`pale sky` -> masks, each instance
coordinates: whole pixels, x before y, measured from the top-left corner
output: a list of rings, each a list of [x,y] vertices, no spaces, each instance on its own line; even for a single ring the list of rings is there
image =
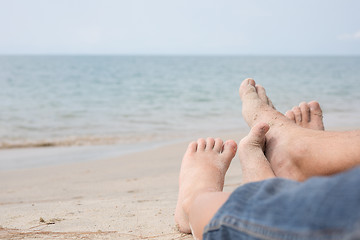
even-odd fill
[[[206,54],[263,55],[360,55],[360,1],[356,0],[229,0],[0,0],[0,54],[161,54],[201,55]]]

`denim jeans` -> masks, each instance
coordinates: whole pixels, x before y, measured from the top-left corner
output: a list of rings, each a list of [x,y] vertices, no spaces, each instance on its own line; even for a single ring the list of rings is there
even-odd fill
[[[264,239],[268,240],[281,239],[311,240],[352,239],[360,239],[360,166],[349,171],[329,177],[314,177],[302,183],[280,178],[275,178],[243,185],[236,189],[205,228],[203,236],[204,239],[246,239],[253,240]]]

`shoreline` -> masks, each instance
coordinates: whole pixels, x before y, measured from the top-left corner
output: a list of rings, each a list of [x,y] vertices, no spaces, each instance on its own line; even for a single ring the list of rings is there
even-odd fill
[[[0,149],[0,173],[8,170],[27,169],[50,166],[63,165],[72,164],[72,163],[97,161],[110,158],[119,157],[126,155],[145,151],[174,144],[189,142],[197,139],[201,137],[204,138],[211,136],[215,138],[224,135],[242,135],[246,134],[246,131],[242,129],[228,129],[224,131],[217,130],[205,132],[200,132],[196,133],[192,136],[179,136],[176,138],[167,137],[150,141],[140,141],[132,143],[120,143],[101,145],[67,146],[28,147],[24,148],[16,148]]]
[[[148,238],[165,239],[192,239],[192,235],[185,235],[178,232],[175,226],[173,215],[177,199],[179,167],[189,141],[183,141],[155,147],[144,151],[129,153],[125,155],[98,160],[15,170],[0,171],[0,181],[4,183],[0,188],[0,238],[35,239],[63,239],[87,237],[93,239],[144,239]],[[229,192],[241,184],[241,175],[240,164],[235,156],[226,178],[225,190]],[[235,138],[236,142],[247,133],[242,134],[222,135],[223,139]]]
[[[175,136],[169,135],[160,139],[145,140],[140,140],[136,142],[128,143],[119,143],[92,145],[54,146],[8,148],[0,149],[0,173],[13,170],[22,169],[30,169],[42,167],[73,164],[73,163],[97,161],[126,155],[141,152],[179,143],[183,143],[193,141],[199,138],[214,137],[214,138],[219,137],[226,141],[228,139],[220,136],[233,136],[233,138],[237,138],[239,136],[246,136],[248,129],[240,128],[236,129],[231,129],[221,130],[217,129],[212,131],[204,131],[195,133],[190,137],[189,135]],[[356,121],[350,122],[348,125],[340,127],[335,123],[339,123],[333,118],[328,119],[324,119],[325,126],[329,126],[325,131],[344,131],[356,129],[360,129],[356,127]]]
[[[21,148],[1,149],[0,154],[1,158],[0,163],[0,172],[9,170],[30,169],[52,166],[65,165],[69,165],[82,162],[84,163],[94,161],[99,161],[110,158],[119,157],[133,153],[145,151],[160,146],[166,145],[165,142],[152,141],[154,142],[149,142],[133,144],[123,144],[101,145],[71,146],[41,147]]]
[[[102,239],[192,239],[192,235],[182,234],[177,231],[174,220],[174,209],[177,201],[178,181],[178,176],[182,158],[188,144],[188,139],[176,140],[142,150],[100,159],[29,168],[0,171],[1,190],[0,201],[0,238],[33,239],[74,239],[79,238]],[[226,175],[224,191],[232,191],[241,185],[241,172],[240,163],[236,154]],[[209,136],[220,137],[224,140],[233,138],[237,143],[246,135],[246,131],[237,130],[227,133]],[[193,136],[192,140],[196,140],[197,136]]]

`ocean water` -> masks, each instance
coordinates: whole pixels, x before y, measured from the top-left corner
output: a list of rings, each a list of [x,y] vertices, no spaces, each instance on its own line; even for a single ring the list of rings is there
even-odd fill
[[[168,140],[191,137],[203,133],[229,131],[236,129],[246,130],[247,126],[241,118],[241,102],[238,96],[238,87],[243,79],[251,77],[264,86],[277,109],[284,112],[303,101],[318,100],[323,108],[326,128],[360,128],[360,57],[294,57],[198,56],[0,56],[0,148],[50,146],[99,145]]]

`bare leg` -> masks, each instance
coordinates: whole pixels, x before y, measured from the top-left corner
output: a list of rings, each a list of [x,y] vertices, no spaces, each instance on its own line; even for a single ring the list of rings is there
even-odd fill
[[[324,130],[324,128],[322,110],[318,102],[314,101],[312,101],[308,103],[304,102],[300,103],[299,106],[296,106],[292,108],[292,110],[287,111],[284,115],[293,121],[298,125],[305,128],[316,130]]]
[[[203,232],[205,227],[210,221],[223,204],[227,201],[231,193],[223,192],[204,192],[197,197],[194,201],[190,209],[189,214],[189,221],[192,229],[192,233],[195,239],[202,239]]]
[[[241,85],[239,92],[243,103],[242,108],[243,117],[250,127],[254,126],[258,122],[267,122],[271,127],[269,131],[266,135],[266,156],[270,163],[274,172],[278,176],[298,180],[304,180],[312,176],[319,175],[331,175],[351,168],[360,164],[360,131],[336,132],[321,131],[304,128],[299,126],[279,112],[275,110],[271,102],[266,95],[264,88],[259,85],[256,85],[254,79],[245,79]]]
[[[225,174],[236,152],[237,146],[235,142],[231,140],[226,142],[224,145],[221,139],[208,138],[206,141],[204,139],[200,139],[196,142],[190,143],[182,161],[179,179],[179,192],[178,201],[175,213],[175,220],[181,232],[190,233],[191,229],[189,222],[189,213],[194,201],[200,194],[205,193],[221,192],[223,189]],[[212,213],[210,210],[207,214]]]
[[[199,170],[195,161],[203,161],[200,159],[195,159],[188,155],[188,150],[183,160],[183,166],[181,170],[180,176],[185,176],[182,171],[191,172],[198,172],[192,175],[186,174],[187,179],[180,177],[180,183],[179,196],[184,193],[186,194],[190,194],[191,196],[182,195],[179,199],[192,199],[186,202],[187,206],[181,211],[189,221],[188,223],[191,228],[193,234],[196,239],[201,239],[204,227],[207,225],[218,210],[226,201],[231,194],[211,189],[200,189],[196,186],[193,183],[195,182],[199,185],[209,185],[209,182],[219,182],[216,178],[208,179],[200,177],[200,178],[196,175],[213,175],[211,168],[206,167]],[[260,123],[253,128],[250,132],[249,135],[242,140],[239,145],[239,155],[243,171],[243,181],[246,182],[258,181],[273,177],[274,177],[274,174],[270,167],[269,163],[266,159],[262,151],[262,148],[265,141],[265,135],[269,128],[268,124]],[[193,184],[188,186],[186,191],[184,191],[183,182],[188,182]],[[212,160],[204,158],[204,164],[212,165]],[[221,171],[224,175],[221,174],[220,181],[223,183],[225,172]],[[229,149],[229,156],[234,156]],[[227,147],[225,142],[224,150],[225,152]],[[187,229],[180,226],[180,230]],[[234,146],[234,142],[228,142]],[[184,207],[184,203],[180,204]]]

